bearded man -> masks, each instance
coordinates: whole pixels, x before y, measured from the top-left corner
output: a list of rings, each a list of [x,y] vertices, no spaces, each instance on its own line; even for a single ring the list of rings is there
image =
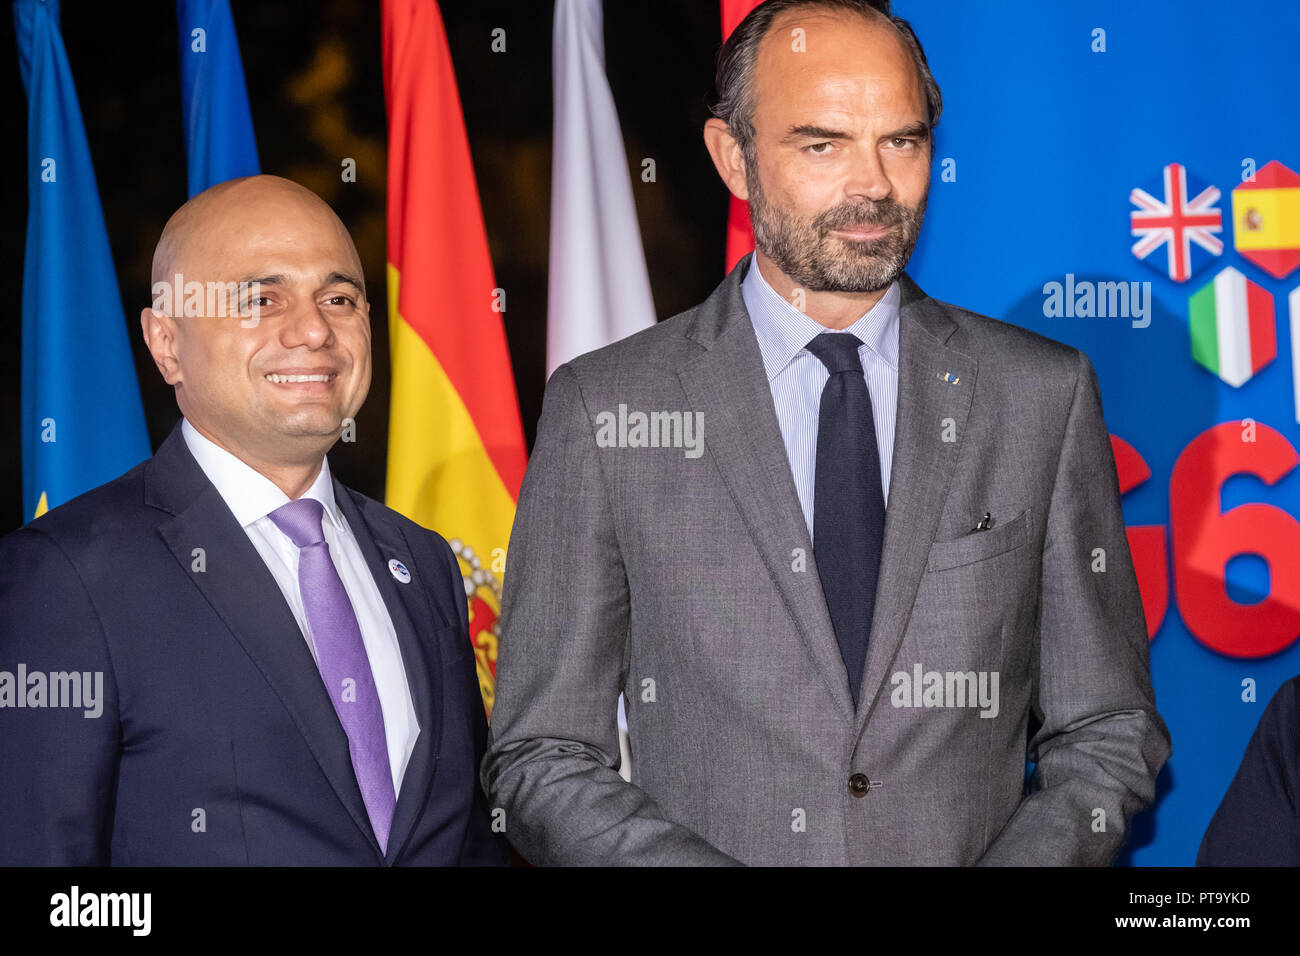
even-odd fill
[[[931,299],[904,274],[925,210],[941,96],[911,27],[863,0],[767,0],[740,23],[719,54],[717,102],[703,138],[729,191],[749,202],[756,246],[700,306],[557,369],[550,381],[512,535],[506,574],[496,704],[481,778],[515,848],[535,864],[1109,864],[1119,852],[1172,747],[1149,683],[1147,636],[1095,374],[1083,353],[1020,328]],[[624,694],[632,753],[631,783],[620,778],[614,703]]]

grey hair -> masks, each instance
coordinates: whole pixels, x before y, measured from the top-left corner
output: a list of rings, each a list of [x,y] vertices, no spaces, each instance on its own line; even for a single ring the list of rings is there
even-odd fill
[[[715,81],[717,98],[710,112],[726,124],[744,152],[747,162],[756,162],[754,144],[754,75],[759,45],[774,21],[781,14],[795,8],[813,7],[857,13],[874,21],[887,23],[893,27],[913,57],[927,106],[927,125],[931,133],[938,124],[942,109],[941,91],[930,70],[921,44],[908,21],[892,14],[890,0],[765,0],[745,17],[722,46],[717,57]]]

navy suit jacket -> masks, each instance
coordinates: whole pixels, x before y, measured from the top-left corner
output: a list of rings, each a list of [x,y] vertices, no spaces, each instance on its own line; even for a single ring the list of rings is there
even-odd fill
[[[270,571],[188,449],[178,425],[151,460],[0,539],[0,671],[103,673],[103,715],[89,718],[78,708],[0,708],[0,864],[287,865],[502,864],[506,859],[504,842],[492,829],[476,771],[485,747],[486,723],[468,631],[467,602],[456,560],[444,539],[335,481],[336,501],[355,535],[394,624],[420,728],[398,797],[387,852],[380,853],[352,770],[347,741],[301,632]],[[396,581],[387,566],[395,557],[410,570],[410,583]]]
[[[1296,676],[1282,685],[1265,709],[1247,747],[1238,770],[1205,833],[1196,859],[1199,866],[1300,866],[1300,679]]]

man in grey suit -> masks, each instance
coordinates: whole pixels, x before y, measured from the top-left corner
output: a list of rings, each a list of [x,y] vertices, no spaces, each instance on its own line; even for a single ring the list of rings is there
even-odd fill
[[[718,101],[704,137],[723,181],[750,206],[757,246],[700,306],[559,368],[551,378],[509,548],[496,704],[481,778],[514,846],[533,864],[1108,864],[1118,854],[1172,747],[1150,686],[1146,634],[1095,373],[1083,353],[1028,331],[930,299],[904,273],[923,215],[941,96],[910,26],[861,0],[767,0],[736,29],[719,56]],[[624,693],[632,751],[631,783],[620,778],[614,702]]]

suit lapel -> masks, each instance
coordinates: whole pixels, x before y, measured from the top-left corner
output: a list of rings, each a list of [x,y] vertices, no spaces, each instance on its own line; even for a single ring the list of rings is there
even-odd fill
[[[420,729],[397,798],[385,862],[394,862],[400,855],[426,803],[438,762],[441,737],[441,654],[436,633],[421,639],[414,622],[446,626],[450,624],[428,602],[428,589],[442,583],[421,579],[422,573],[433,573],[432,569],[417,567],[408,543],[399,527],[377,504],[362,498],[359,506],[350,491],[335,480],[335,499],[360,547],[393,622]],[[393,558],[401,562],[412,576],[408,583],[398,583],[388,565]]]
[[[813,547],[796,491],[759,348],[741,293],[741,282],[752,255],[742,261],[697,312],[696,324],[686,335],[706,349],[681,367],[677,372],[691,409],[702,411],[708,430],[705,444],[819,672],[846,721],[853,720],[853,707],[846,675],[813,560]],[[792,570],[796,547],[807,557],[806,571]]]
[[[352,768],[347,738],[338,720],[309,649],[275,579],[221,497],[190,454],[178,425],[146,468],[146,503],[169,512],[174,516],[160,524],[157,531],[191,579],[283,703],[342,804],[379,856],[380,852]],[[194,570],[196,549],[202,549],[203,571]]]
[[[862,688],[857,723],[857,734],[861,734],[902,640],[946,498],[950,480],[960,452],[975,385],[977,360],[945,344],[958,326],[904,274],[901,278],[898,403],[896,430],[882,560]],[[943,379],[945,372],[957,376],[955,384]],[[953,440],[944,440],[947,428]]]

